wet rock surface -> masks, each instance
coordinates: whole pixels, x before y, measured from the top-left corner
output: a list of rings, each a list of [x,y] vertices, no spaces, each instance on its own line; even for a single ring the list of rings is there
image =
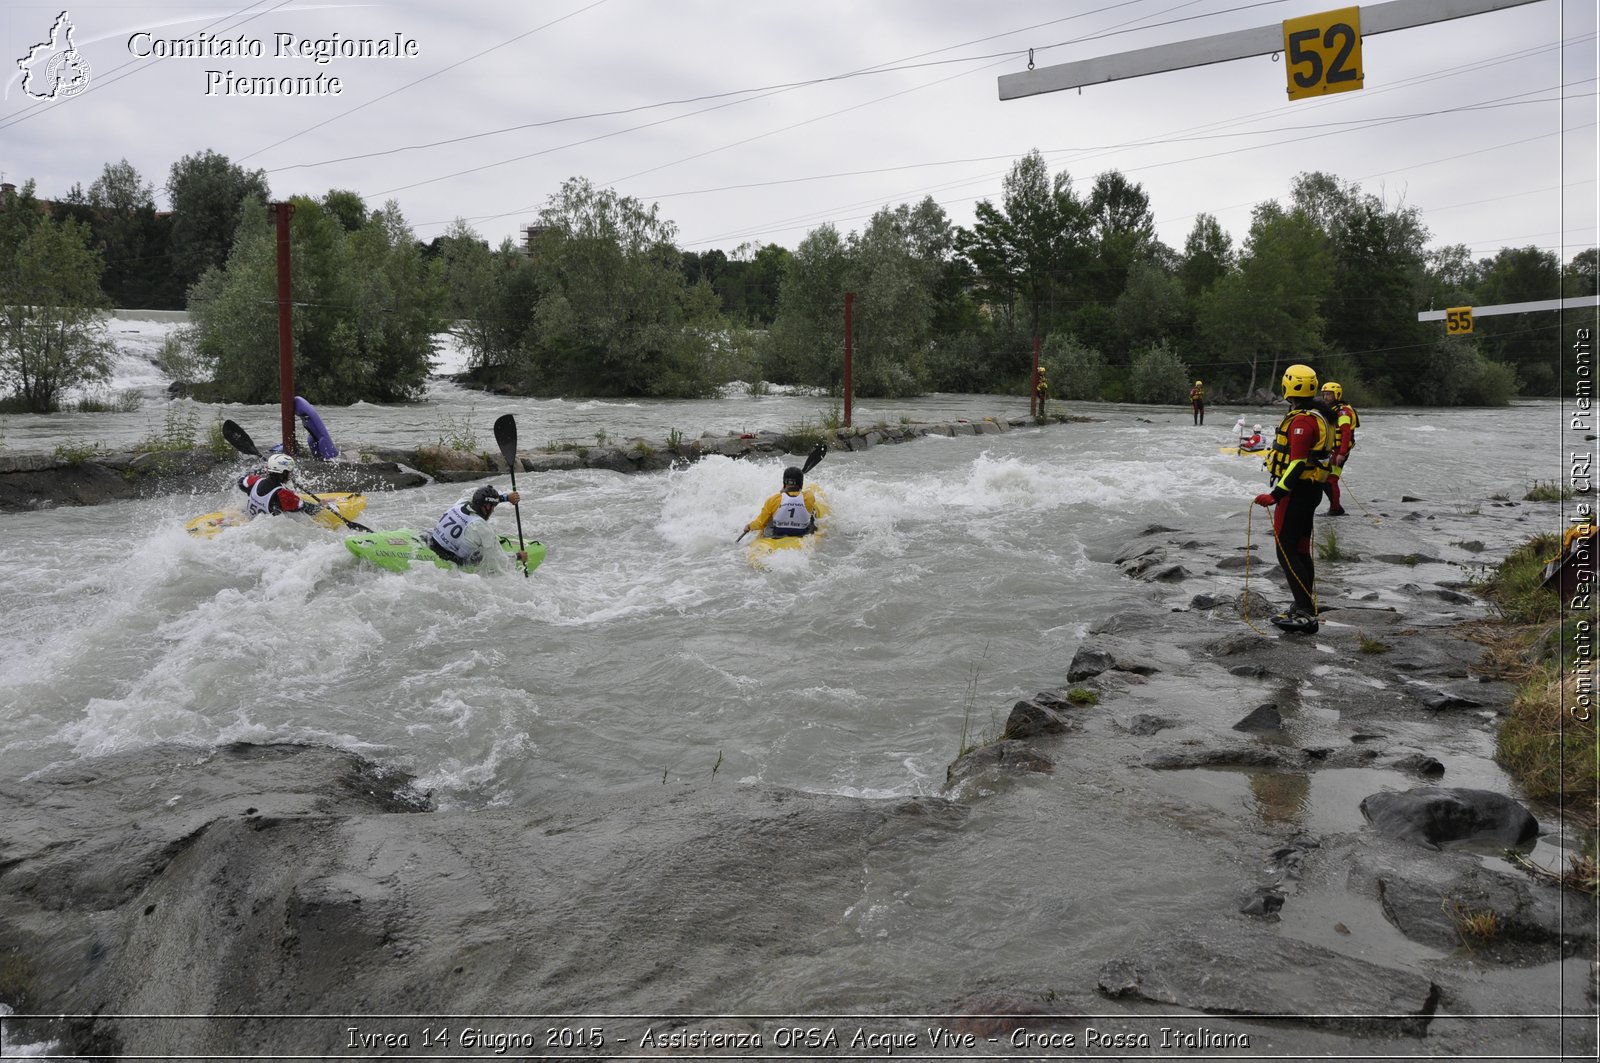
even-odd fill
[[[238,1015],[883,1013],[949,1015],[953,1030],[1001,1037],[1016,1056],[1091,1051],[1222,1050],[1314,1056],[1594,1054],[1593,900],[1530,876],[1498,856],[1499,847],[1570,844],[1557,810],[1530,808],[1484,764],[1511,688],[1474,674],[1480,648],[1457,637],[1482,606],[1425,592],[1469,575],[1476,551],[1430,543],[1427,563],[1385,562],[1419,553],[1401,516],[1445,512],[1418,502],[1386,505],[1358,534],[1363,561],[1318,566],[1323,626],[1316,636],[1279,634],[1263,621],[1266,599],[1288,599],[1275,568],[1222,566],[1234,538],[1200,529],[1152,529],[1135,542],[1163,553],[1164,564],[1118,566],[1148,589],[1147,606],[1106,618],[1004,718],[1003,731],[951,763],[943,793],[906,801],[830,796],[724,782],[637,788],[597,801],[552,795],[538,807],[439,811],[401,775],[347,752],[315,747],[158,748],[77,763],[0,784],[0,1003],[37,1018],[5,1020],[10,1037],[55,1039],[69,1051],[165,1056],[329,1052],[343,1044],[341,1029]],[[967,863],[966,888],[995,897],[992,927],[944,927],[923,870]],[[1513,509],[1454,535],[1496,556],[1532,534]],[[1006,934],[1060,942],[1045,970],[1007,963]],[[1018,839],[1009,860],[972,857],[976,831]],[[1057,835],[1063,863],[1036,866],[1029,837]],[[914,914],[892,935],[876,920],[905,909]],[[200,1015],[179,1024],[131,1016]],[[1430,689],[1472,704],[1437,705]]]

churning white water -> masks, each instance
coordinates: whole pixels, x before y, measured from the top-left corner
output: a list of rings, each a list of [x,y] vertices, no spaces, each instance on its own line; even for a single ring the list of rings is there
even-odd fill
[[[0,769],[17,777],[55,763],[163,742],[293,741],[337,744],[414,773],[445,807],[535,803],[545,791],[658,784],[665,778],[721,777],[860,796],[937,793],[964,736],[998,728],[1014,699],[1063,682],[1069,657],[1095,620],[1166,593],[1177,606],[1199,590],[1237,590],[1236,574],[1159,589],[1124,577],[1109,559],[1152,523],[1245,543],[1247,503],[1263,483],[1260,461],[1218,453],[1235,416],[1268,422],[1274,410],[1217,408],[1196,428],[1187,409],[1073,404],[1094,422],[1018,429],[999,436],[940,438],[829,456],[810,476],[828,492],[835,519],[818,547],[755,571],[732,540],[778,483],[783,460],[710,459],[663,474],[521,473],[523,532],[546,543],[550,556],[531,578],[487,578],[429,568],[398,576],[359,565],[337,535],[291,520],[259,520],[209,541],[185,535],[184,519],[237,501],[221,473],[213,492],[83,508],[57,508],[0,517]],[[1367,501],[1410,494],[1471,509],[1497,492],[1519,499],[1531,483],[1565,476],[1557,404],[1531,401],[1501,410],[1368,410],[1347,477],[1348,536],[1358,536]],[[337,442],[352,454],[365,442],[412,446],[437,438],[437,425],[470,425],[488,449],[495,415],[516,413],[524,452],[561,440],[789,428],[827,415],[827,399],[786,396],[678,403],[554,402],[482,395],[441,384],[424,405],[321,410]],[[0,432],[13,452],[81,440],[138,438],[162,407],[127,414],[0,418]],[[856,423],[1019,416],[1024,402],[987,395],[858,404]],[[361,520],[374,528],[428,525],[463,492],[455,485],[373,495]],[[229,406],[224,413],[271,439],[276,409]],[[1417,531],[1419,550],[1449,530],[1430,525]],[[494,524],[514,535],[512,507],[501,507]]]

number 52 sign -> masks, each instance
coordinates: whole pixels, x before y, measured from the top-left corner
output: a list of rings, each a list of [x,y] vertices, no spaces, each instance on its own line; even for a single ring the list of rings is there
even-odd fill
[[[1347,7],[1318,14],[1285,20],[1283,26],[1288,98],[1294,100],[1363,88],[1359,7]]]

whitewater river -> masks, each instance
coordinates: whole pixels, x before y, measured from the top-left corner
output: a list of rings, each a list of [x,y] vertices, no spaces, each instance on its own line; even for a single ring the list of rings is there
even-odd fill
[[[431,569],[400,576],[360,567],[336,536],[290,520],[260,521],[205,542],[184,534],[185,518],[236,501],[221,475],[210,493],[0,516],[0,663],[0,771],[19,776],[54,763],[162,742],[324,742],[412,771],[444,807],[535,804],[546,792],[638,786],[709,776],[870,797],[938,793],[964,738],[997,729],[1015,699],[1063,682],[1067,663],[1092,624],[1152,593],[1108,562],[1123,544],[1151,523],[1245,539],[1244,513],[1262,480],[1259,462],[1218,453],[1236,415],[1267,422],[1274,411],[1215,408],[1197,429],[1185,409],[1073,404],[1093,421],[831,454],[812,476],[832,498],[835,521],[817,550],[766,573],[752,569],[732,539],[778,483],[782,461],[709,459],[673,472],[639,475],[586,471],[520,475],[524,531],[548,545],[549,559],[531,578],[487,579]],[[1493,494],[1520,498],[1534,480],[1559,480],[1566,472],[1555,402],[1529,402],[1498,410],[1368,410],[1348,479],[1347,507],[1410,494],[1471,508]],[[828,400],[792,396],[653,403],[515,400],[440,386],[425,405],[322,410],[340,445],[424,443],[437,425],[470,426],[490,449],[494,416],[516,413],[525,452],[551,440],[786,428],[825,417]],[[164,405],[154,401],[132,414],[0,418],[0,430],[12,452],[87,439],[114,445],[160,424]],[[856,423],[1021,415],[1023,401],[989,396],[938,395],[919,400],[859,403]],[[360,520],[376,528],[430,524],[461,492],[451,485],[375,495]],[[276,409],[233,406],[225,413],[271,439]],[[511,507],[501,507],[495,525],[514,534]],[[1359,538],[1359,519],[1339,529]]]
[[[206,542],[186,535],[184,520],[238,500],[221,470],[214,489],[175,497],[0,515],[0,773],[21,779],[50,766],[159,743],[296,742],[338,745],[413,774],[443,809],[539,808],[545,801],[689,783],[760,783],[828,794],[881,797],[939,794],[963,743],[997,733],[1016,699],[1064,684],[1069,662],[1093,624],[1119,611],[1179,608],[1198,592],[1237,593],[1238,571],[1155,585],[1125,577],[1111,559],[1150,524],[1243,547],[1250,499],[1265,483],[1259,460],[1218,453],[1236,416],[1271,424],[1277,410],[1218,407],[1196,428],[1186,408],[1072,404],[1089,421],[832,453],[811,475],[832,499],[834,522],[814,552],[754,571],[733,538],[778,484],[784,459],[707,459],[672,472],[632,475],[590,470],[518,476],[524,531],[548,545],[549,558],[529,579],[426,570],[394,575],[358,565],[338,536],[291,519],[259,520]],[[1060,965],[1057,921],[1071,922],[1073,954],[1088,964],[1112,953],[1139,909],[1168,903],[1159,869],[1175,861],[1205,874],[1196,896],[1224,895],[1246,871],[1213,864],[1205,829],[1175,835],[1106,779],[1062,774],[996,805],[977,802],[964,846],[936,867],[871,867],[861,902],[839,916],[859,944],[774,970],[742,1003],[776,1013],[797,999],[852,1010],[890,984],[909,999],[944,1000],[970,968],[1024,985],[1029,971]],[[1412,494],[1481,522],[1494,495],[1520,500],[1534,481],[1561,481],[1567,471],[1558,404],[1546,400],[1493,410],[1367,410],[1347,483],[1342,538],[1359,551],[1375,511]],[[828,400],[794,395],[661,403],[519,400],[467,392],[440,381],[425,404],[320,411],[341,447],[413,446],[467,430],[490,449],[494,417],[514,412],[525,452],[552,442],[790,428],[828,416]],[[1147,785],[1212,788],[1183,795],[1186,809],[1216,804],[1218,830],[1241,811],[1319,832],[1363,829],[1356,802],[1374,789],[1412,785],[1403,775],[1349,772],[1349,782],[1296,788],[1293,805],[1250,798],[1242,774],[1166,774]],[[114,448],[153,433],[168,413],[156,379],[144,409],[125,414],[0,418],[0,433],[12,452],[91,442]],[[938,394],[918,400],[859,403],[856,423],[1022,416],[1024,399]],[[1426,953],[1351,906],[1303,908],[1291,931],[1321,941],[1339,917],[1357,927],[1370,954],[1400,965]],[[1530,1010],[1560,998],[1562,966],[1486,975],[1479,1011]],[[373,496],[361,520],[375,528],[430,525],[462,489],[433,485]],[[1495,764],[1488,727],[1445,750],[1449,784],[1517,792]],[[271,440],[275,407],[177,408],[208,423],[220,413]],[[1464,537],[1441,519],[1412,523],[1418,554]],[[1167,678],[1177,714],[1202,706],[1208,694]],[[1280,576],[1259,565],[1251,576],[1274,602],[1285,600]],[[1535,531],[1511,518],[1486,560]],[[495,526],[514,533],[511,507],[500,507]],[[1564,854],[1541,846],[1534,856],[1555,867]]]

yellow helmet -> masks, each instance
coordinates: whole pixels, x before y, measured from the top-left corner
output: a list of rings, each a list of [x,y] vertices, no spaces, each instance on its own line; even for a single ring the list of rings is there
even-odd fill
[[[1295,364],[1288,367],[1283,374],[1282,381],[1285,398],[1311,398],[1317,394],[1318,384],[1316,373],[1312,368],[1303,364]]]
[[[1203,382],[1200,380],[1196,380],[1194,383],[1195,386],[1202,386]]]
[[[1330,381],[1323,384],[1321,390],[1325,394],[1330,394],[1335,401],[1342,401],[1342,386],[1336,382]]]

